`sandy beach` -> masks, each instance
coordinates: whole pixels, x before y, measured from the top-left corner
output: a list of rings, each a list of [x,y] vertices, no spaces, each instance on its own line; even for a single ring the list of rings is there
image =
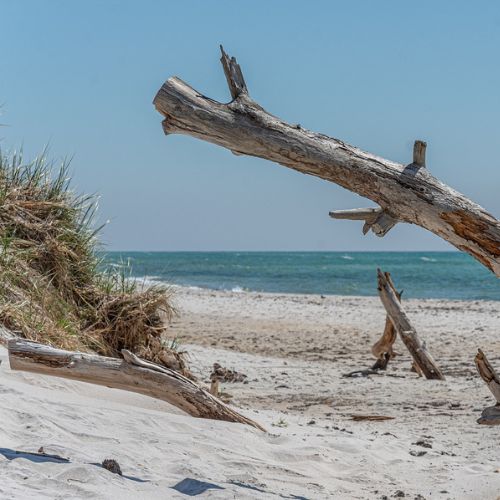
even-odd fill
[[[242,425],[191,418],[163,402],[130,393],[65,380],[10,371],[5,350],[1,351],[3,441],[0,445],[0,497],[5,498],[187,498],[190,494],[203,498],[333,498],[376,499],[404,497],[414,499],[497,499],[500,491],[500,464],[497,447],[499,430],[475,424],[481,410],[494,402],[483,382],[477,377],[472,359],[478,346],[487,350],[494,365],[500,365],[498,331],[500,303],[482,301],[404,300],[406,310],[446,375],[446,382],[427,381],[410,371],[410,358],[398,339],[397,350],[399,354],[384,375],[346,379],[342,374],[372,365],[370,347],[383,329],[385,312],[378,298],[222,292],[178,287],[175,300],[180,313],[169,331],[189,354],[190,366],[202,382],[206,384],[214,361],[247,375],[246,383],[222,384],[223,394],[244,413],[267,427],[267,434]],[[121,466],[124,476],[113,475],[98,465],[105,458],[115,458]],[[37,452],[41,446],[46,453],[68,458],[68,462],[15,452]],[[385,421],[354,421],[352,415],[381,415],[393,418]]]
[[[0,97],[0,500],[206,500],[500,500],[500,171],[498,167],[500,2],[290,1],[219,2],[2,0],[2,73]]]

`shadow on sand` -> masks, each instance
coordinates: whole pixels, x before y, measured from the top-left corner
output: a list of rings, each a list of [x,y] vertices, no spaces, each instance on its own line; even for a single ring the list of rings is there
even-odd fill
[[[23,458],[35,463],[72,463],[69,459],[56,455],[44,453],[27,452],[5,448],[0,448],[0,455],[2,455],[9,460]],[[132,476],[122,474],[121,477],[130,480],[143,483],[150,481]],[[88,465],[92,465],[103,468],[101,463],[91,463]]]

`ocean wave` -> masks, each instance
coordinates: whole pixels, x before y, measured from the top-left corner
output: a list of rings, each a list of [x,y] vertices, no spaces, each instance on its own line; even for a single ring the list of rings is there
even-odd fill
[[[340,257],[346,260],[354,260],[354,257],[347,255],[343,255]]]
[[[437,262],[437,259],[432,258],[423,256],[419,258],[421,259],[420,260],[424,261],[425,262]]]

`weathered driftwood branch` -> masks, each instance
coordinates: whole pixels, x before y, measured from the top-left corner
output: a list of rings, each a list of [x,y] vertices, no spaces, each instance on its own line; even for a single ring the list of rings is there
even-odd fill
[[[491,425],[500,425],[500,378],[491,365],[482,350],[478,348],[478,352],[475,357],[475,363],[480,376],[487,385],[497,402],[495,406],[485,408],[482,413],[481,417],[476,421],[480,424]]]
[[[389,316],[387,314],[383,335],[372,347],[371,351],[377,360],[371,369],[380,369],[385,370],[389,362],[395,355],[393,349],[393,345],[397,337],[397,333],[393,324]],[[385,272],[384,275],[388,284],[399,302],[401,302],[401,298],[403,291],[398,292],[396,289],[389,272]]]
[[[336,219],[365,220],[362,231],[364,235],[371,229],[373,233],[382,238],[390,229],[396,225],[398,221],[386,211],[379,208],[361,208],[359,209],[355,209],[331,211],[329,214],[332,218]]]
[[[378,289],[381,300],[395,329],[399,334],[403,342],[408,349],[415,363],[427,379],[437,379],[444,380],[444,376],[427,350],[424,342],[420,340],[415,329],[411,324],[396,295],[395,291],[391,288],[385,275],[378,268]]]
[[[233,410],[192,381],[173,370],[142,360],[129,351],[123,350],[124,360],[83,353],[66,351],[21,339],[15,339],[8,342],[9,360],[12,369],[66,378],[139,393],[165,401],[181,409],[193,417],[205,418],[247,424],[264,431],[259,424]]]
[[[377,203],[386,215],[396,221],[416,224],[433,232],[463,251],[467,252],[500,277],[500,223],[481,207],[436,179],[424,167],[423,142],[415,147],[414,163],[402,165],[363,151],[340,140],[306,130],[299,125],[290,125],[270,114],[250,98],[239,66],[234,58],[230,58],[222,50],[222,62],[233,100],[227,104],[217,102],[203,95],[175,76],[164,83],[154,99],[155,108],[164,116],[163,129],[166,134],[186,134],[225,147],[234,153],[255,156],[270,160],[301,172],[334,182]],[[383,234],[391,223],[379,221]]]

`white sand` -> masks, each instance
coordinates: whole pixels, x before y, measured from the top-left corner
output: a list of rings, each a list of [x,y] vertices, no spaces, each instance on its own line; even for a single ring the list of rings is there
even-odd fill
[[[190,498],[172,488],[181,482],[192,495],[205,484],[210,487],[196,498],[297,498],[382,499],[403,490],[405,498],[460,499],[498,499],[500,491],[500,456],[498,449],[500,429],[476,425],[480,410],[494,402],[483,382],[476,375],[472,359],[478,346],[483,347],[493,363],[500,368],[500,302],[405,301],[409,315],[447,376],[446,382],[425,381],[409,371],[409,358],[400,343],[396,348],[402,355],[392,362],[386,375],[367,378],[342,378],[342,373],[371,365],[370,346],[383,330],[384,312],[378,298],[294,296],[178,289],[177,299],[182,315],[173,325],[171,335],[179,335],[190,354],[192,369],[206,382],[213,361],[247,374],[249,383],[225,384],[223,388],[243,412],[266,426],[268,434],[237,424],[194,419],[161,402],[130,393],[58,379],[10,371],[5,351],[0,349],[0,422],[0,498]],[[45,452],[69,458],[71,463],[37,462],[33,456],[14,455],[14,451],[36,452],[42,445]],[[117,459],[126,478],[114,475],[96,465],[105,458]],[[381,422],[354,422],[351,414],[389,415],[395,419]],[[433,448],[414,444],[422,440]],[[418,457],[409,452],[427,452]]]

